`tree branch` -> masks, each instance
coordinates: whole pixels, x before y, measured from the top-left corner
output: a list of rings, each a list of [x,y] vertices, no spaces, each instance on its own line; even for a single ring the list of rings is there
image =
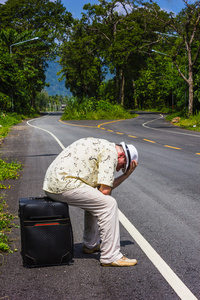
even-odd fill
[[[175,65],[179,73],[184,80],[189,84],[189,81],[188,80],[182,72],[179,67],[175,60],[173,60],[173,62]]]
[[[96,28],[87,28],[89,27],[86,28],[87,30],[96,31],[105,37],[110,43],[111,45],[111,41],[106,34],[105,34],[98,29]]]
[[[200,45],[199,45],[196,55],[193,61],[192,66],[194,66],[194,64],[195,64],[198,57],[200,53]]]

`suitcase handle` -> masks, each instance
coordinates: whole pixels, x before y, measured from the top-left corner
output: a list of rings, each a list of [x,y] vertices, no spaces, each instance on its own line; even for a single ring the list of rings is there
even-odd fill
[[[45,197],[29,197],[30,200],[45,200],[47,202],[55,202],[55,201],[47,196],[43,196]]]
[[[62,215],[56,215],[52,216],[33,216],[29,218],[32,220],[48,220],[46,219],[50,220],[63,218],[62,217]]]

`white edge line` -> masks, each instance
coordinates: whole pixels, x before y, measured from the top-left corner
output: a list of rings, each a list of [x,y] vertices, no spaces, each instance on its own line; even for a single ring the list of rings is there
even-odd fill
[[[179,278],[173,271],[160,256],[145,239],[139,232],[126,217],[119,209],[119,217],[120,221],[125,228],[137,243],[150,260],[158,270],[173,289],[182,300],[198,300],[187,287]]]
[[[149,259],[154,265],[158,270],[173,289],[182,300],[198,300],[187,287],[179,278],[173,271],[160,256],[145,239],[133,225],[119,209],[119,219],[121,223],[137,243]],[[62,149],[66,148],[63,145],[56,136],[49,131],[39,127],[30,124],[29,122],[33,121],[34,119],[27,121],[27,124],[32,127],[42,130],[50,134],[55,139]]]
[[[143,127],[153,130],[168,132],[173,134],[186,135],[194,137],[196,137],[200,138],[200,135],[198,135],[187,133],[181,132],[177,132],[166,130],[159,129],[157,128],[153,128],[145,125],[147,124],[158,120],[164,117],[162,116],[164,115],[160,114],[161,117],[152,120],[142,124]]]
[[[30,122],[36,119],[32,119],[32,120],[27,121],[27,124],[32,127],[36,128],[40,130],[42,130],[50,134],[51,136],[52,134],[52,136],[57,142],[64,151],[65,147],[64,146],[54,134],[47,130],[33,125],[28,122]]]

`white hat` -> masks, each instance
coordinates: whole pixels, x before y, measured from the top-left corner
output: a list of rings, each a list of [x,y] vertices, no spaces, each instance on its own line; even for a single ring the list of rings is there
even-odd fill
[[[127,160],[126,167],[122,170],[123,172],[124,174],[128,169],[130,166],[130,164],[132,160],[136,160],[138,163],[138,152],[136,148],[131,144],[126,145],[124,142],[121,142],[120,144],[123,148],[124,152],[126,156],[126,162]]]

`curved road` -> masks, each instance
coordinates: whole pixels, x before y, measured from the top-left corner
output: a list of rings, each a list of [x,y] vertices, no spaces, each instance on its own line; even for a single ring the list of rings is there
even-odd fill
[[[127,143],[133,143],[139,151],[139,164],[136,171],[118,188],[112,192],[118,202],[120,215],[121,229],[121,242],[122,252],[130,258],[137,258],[138,264],[131,268],[104,268],[99,265],[98,254],[86,255],[82,254],[81,247],[83,228],[83,212],[76,208],[70,208],[70,214],[74,233],[75,253],[74,264],[70,266],[54,267],[35,269],[24,269],[21,265],[21,258],[18,251],[16,255],[17,263],[12,271],[13,284],[9,285],[9,292],[3,278],[4,289],[0,289],[0,299],[6,296],[13,300],[24,299],[30,300],[45,299],[96,299],[101,300],[120,299],[146,300],[150,299],[163,300],[183,299],[187,300],[200,298],[200,238],[199,234],[200,224],[199,212],[200,206],[199,196],[200,192],[200,134],[178,128],[165,121],[162,115],[142,113],[136,119],[115,121],[60,121],[60,115],[50,115],[29,121],[25,126],[24,143],[26,147],[25,167],[16,198],[16,204],[19,197],[37,196],[44,195],[42,189],[42,183],[46,169],[60,151],[77,139],[90,136],[104,138],[116,143],[123,140]]]

